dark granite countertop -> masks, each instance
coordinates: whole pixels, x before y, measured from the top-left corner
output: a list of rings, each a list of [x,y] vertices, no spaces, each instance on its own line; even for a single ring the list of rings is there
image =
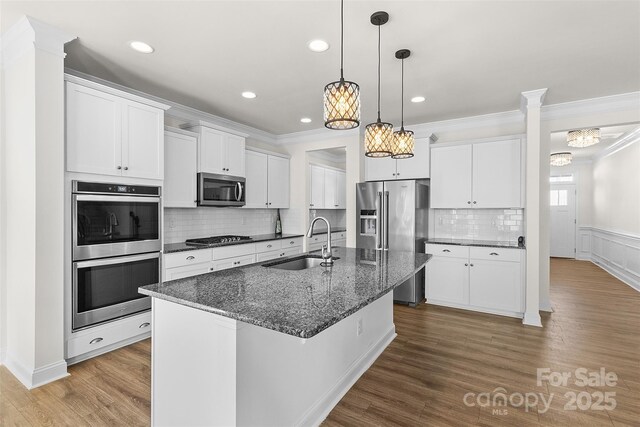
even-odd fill
[[[492,241],[484,240],[462,239],[436,238],[430,238],[425,241],[426,243],[437,244],[456,245],[467,246],[490,247],[505,248],[526,249],[525,245],[520,245],[516,242]]]
[[[294,271],[263,267],[264,262],[250,265],[147,286],[139,288],[140,293],[202,310],[302,338],[310,338],[373,302],[401,284],[426,264],[432,255],[395,251],[383,252],[367,249],[343,248],[331,269],[319,266],[304,270]]]
[[[273,233],[268,234],[256,235],[250,236],[252,240],[239,241],[215,244],[206,246],[188,245],[184,242],[169,244],[164,244],[164,252],[165,254],[177,252],[205,249],[216,247],[237,245],[244,244],[254,243],[266,241],[286,239],[298,237],[302,237],[302,234],[287,234],[277,235]]]

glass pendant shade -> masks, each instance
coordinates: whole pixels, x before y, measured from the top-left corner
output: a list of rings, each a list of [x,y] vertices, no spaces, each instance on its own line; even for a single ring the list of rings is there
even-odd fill
[[[405,159],[413,157],[415,153],[413,153],[415,144],[414,135],[413,131],[407,130],[402,128],[398,131],[394,132],[393,137],[392,157],[395,159]]]
[[[567,142],[570,147],[584,148],[589,146],[594,145],[600,142],[600,128],[589,128],[591,129],[586,129],[569,131],[567,135]]]
[[[325,127],[330,129],[341,130],[350,129],[358,127],[360,123],[360,93],[358,84],[343,79],[327,84],[324,89],[324,117]]]
[[[562,152],[558,153],[554,153],[550,155],[550,165],[553,166],[564,166],[569,165],[572,161],[572,154],[569,152]]]
[[[389,123],[381,122],[378,118],[377,122],[367,125],[365,129],[365,155],[368,157],[387,157],[392,155],[393,135],[393,125]]]

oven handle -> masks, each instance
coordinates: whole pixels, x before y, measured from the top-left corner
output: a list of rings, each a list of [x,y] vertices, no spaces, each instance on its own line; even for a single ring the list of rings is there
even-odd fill
[[[236,201],[240,202],[242,198],[243,191],[243,187],[241,182],[236,182]]]
[[[154,202],[160,203],[160,197],[156,196],[125,196],[117,195],[119,196],[103,195],[94,195],[74,194],[73,196],[74,204],[76,200],[77,201],[100,201],[123,202],[147,202],[145,203]]]
[[[120,256],[109,258],[104,259],[90,260],[74,262],[74,270],[80,268],[109,265],[118,264],[129,262],[133,262],[157,258],[160,258],[161,255],[158,251],[153,253],[142,254],[136,255],[124,256]]]

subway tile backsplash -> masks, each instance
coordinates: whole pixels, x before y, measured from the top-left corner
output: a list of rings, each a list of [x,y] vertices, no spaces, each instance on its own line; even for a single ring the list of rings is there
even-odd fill
[[[246,235],[252,235],[265,234],[275,232],[276,210],[262,209],[220,208],[199,207],[190,209],[168,208],[164,210],[164,244],[183,242],[187,239],[227,234]]]
[[[433,209],[433,226],[434,238],[446,238],[490,240],[505,242],[517,242],[519,236],[524,235],[524,209]]]
[[[332,229],[336,229],[340,228],[345,229],[346,227],[346,209],[310,209],[309,212],[309,224],[316,217],[324,217],[328,220],[331,225]],[[324,222],[317,222],[314,228],[314,231],[326,231],[326,226]]]

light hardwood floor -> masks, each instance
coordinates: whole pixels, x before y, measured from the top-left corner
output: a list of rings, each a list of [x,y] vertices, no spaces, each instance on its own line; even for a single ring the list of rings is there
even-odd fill
[[[640,294],[588,262],[552,259],[551,298],[555,313],[543,315],[544,329],[523,327],[519,320],[424,305],[414,309],[396,305],[395,320],[398,336],[334,409],[325,422],[325,426],[380,425],[483,425],[487,426],[574,425],[640,426]],[[70,367],[70,377],[28,392],[4,367],[0,367],[0,425],[148,425],[150,410],[150,341],[148,340]],[[506,406],[506,415],[493,414],[492,407],[467,407],[463,401],[465,394],[492,392],[500,386],[508,393],[542,393],[546,401],[552,396],[550,409],[544,414],[542,402],[532,411]],[[536,368],[549,368],[553,371],[572,372],[582,367],[594,372],[602,367],[618,375],[616,387],[577,387],[570,378],[567,387],[536,384]],[[564,410],[567,393],[615,391],[616,408],[612,410]]]

